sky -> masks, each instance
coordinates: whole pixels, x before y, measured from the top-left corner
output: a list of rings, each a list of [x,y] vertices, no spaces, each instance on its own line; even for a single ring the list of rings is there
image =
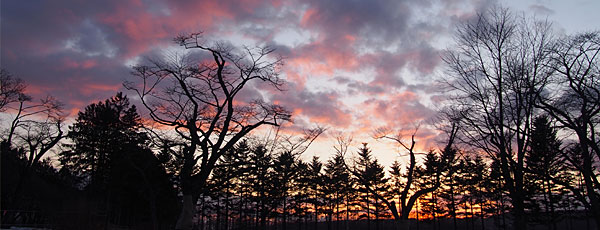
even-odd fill
[[[307,157],[314,155],[327,159],[333,151],[333,137],[338,133],[354,136],[355,148],[363,142],[369,143],[377,157],[386,165],[403,156],[395,144],[371,139],[374,128],[386,126],[393,129],[412,130],[418,126],[417,139],[420,152],[440,145],[441,137],[429,124],[435,119],[439,104],[445,98],[434,81],[444,75],[444,65],[440,58],[441,51],[452,47],[452,35],[456,25],[472,18],[476,13],[498,3],[519,12],[552,21],[558,33],[569,34],[600,29],[600,0],[509,0],[505,1],[483,0],[247,0],[180,0],[176,1],[156,0],[55,1],[33,0],[5,0],[0,2],[0,66],[28,83],[27,92],[35,98],[52,95],[65,104],[65,110],[73,117],[88,104],[113,96],[119,91],[134,96],[121,85],[124,81],[131,80],[131,67],[149,58],[168,52],[183,52],[172,41],[176,35],[201,31],[208,41],[227,41],[235,45],[270,46],[286,59],[281,75],[287,80],[286,90],[282,92],[264,92],[270,100],[275,100],[293,112],[293,122],[285,126],[290,130],[321,124],[329,129],[306,153]],[[140,114],[147,114],[141,107]],[[250,91],[259,89],[248,87]]]

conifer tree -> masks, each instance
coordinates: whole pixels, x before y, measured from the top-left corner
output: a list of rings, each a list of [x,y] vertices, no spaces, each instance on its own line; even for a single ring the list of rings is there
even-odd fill
[[[383,213],[384,205],[380,202],[384,199],[383,195],[387,194],[388,187],[383,166],[380,165],[377,160],[372,157],[371,150],[368,148],[367,143],[363,143],[363,145],[358,152],[358,158],[355,162],[354,167],[355,176],[359,182],[359,187],[358,191],[361,193],[366,217],[368,222],[368,226],[370,227],[371,217],[371,213],[373,213],[375,220],[376,228],[379,229],[379,218]]]
[[[274,184],[274,188],[278,188],[276,196],[278,205],[277,206],[281,207],[282,227],[283,230],[287,230],[287,224],[289,212],[289,204],[290,200],[291,192],[294,186],[293,185],[297,180],[296,178],[298,174],[297,167],[297,163],[295,158],[290,151],[284,151],[277,156],[274,160],[273,165],[273,171],[272,176]]]
[[[422,189],[433,187],[438,183],[439,178],[438,171],[441,166],[441,161],[434,151],[432,150],[426,154],[423,165],[425,167],[417,167],[415,175],[417,179],[415,184],[415,188]],[[433,190],[432,193],[426,195],[420,198],[421,207],[421,211],[422,211],[429,216],[431,216],[434,221],[437,221],[437,216],[440,212],[438,205],[438,198],[436,193]]]
[[[535,119],[533,123],[531,142],[531,149],[526,158],[527,167],[530,171],[531,181],[535,187],[534,190],[539,192],[537,199],[543,203],[545,215],[541,215],[548,218],[541,220],[544,223],[548,223],[553,229],[557,228],[555,220],[557,219],[556,210],[557,203],[561,200],[561,193],[564,193],[564,187],[558,184],[569,183],[571,178],[567,171],[568,169],[566,164],[564,164],[560,147],[561,143],[556,136],[556,131],[551,125],[551,121],[545,116],[540,116]]]
[[[347,183],[349,183],[349,174],[346,170],[343,156],[339,154],[335,154],[326,164],[324,170],[326,179],[330,192],[331,196],[329,200],[330,202],[331,214],[330,221],[335,213],[336,220],[336,229],[339,229],[340,217],[341,212],[339,207],[342,206],[347,192]]]
[[[141,119],[134,105],[130,105],[128,98],[121,93],[117,93],[114,97],[101,102],[90,104],[83,111],[79,112],[75,123],[71,126],[67,136],[73,143],[65,144],[66,150],[59,154],[59,159],[65,170],[77,173],[88,181],[85,188],[98,203],[100,210],[108,213],[110,222],[117,224],[127,224],[146,216],[151,216],[155,230],[159,225],[159,212],[175,212],[168,209],[174,206],[163,203],[175,204],[175,195],[170,182],[158,159],[148,147],[149,141],[147,134],[143,132]]]
[[[321,194],[323,185],[323,181],[322,172],[323,165],[317,156],[313,156],[312,160],[308,164],[308,173],[307,178],[310,182],[310,186],[306,189],[311,193],[309,201],[311,203],[312,207],[314,225],[314,229],[317,229],[319,214],[321,213],[322,209],[323,202]]]

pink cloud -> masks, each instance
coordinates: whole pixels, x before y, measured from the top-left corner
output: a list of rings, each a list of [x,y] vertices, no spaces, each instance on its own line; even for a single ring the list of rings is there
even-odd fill
[[[73,60],[69,58],[66,58],[63,60],[64,68],[71,69],[89,69],[97,66],[98,64],[96,60],[90,59],[78,61],[77,60]]]
[[[353,123],[351,112],[346,109],[344,105],[339,99],[339,94],[332,92],[326,93],[322,92],[318,93],[308,91],[307,89],[301,90],[279,92],[272,96],[274,102],[292,110],[293,117],[302,118],[302,117],[306,118],[313,123],[330,125],[330,126],[338,128],[346,128]]]
[[[300,24],[301,25],[305,27],[310,27],[311,20],[314,20],[311,18],[316,16],[314,15],[317,14],[317,9],[311,8],[312,9],[307,9],[304,13],[301,19]]]
[[[352,35],[346,35],[334,45],[326,41],[317,41],[307,45],[296,48],[293,53],[295,55],[287,63],[293,67],[298,67],[307,70],[312,74],[319,75],[324,75],[331,76],[335,70],[355,70],[360,67],[360,58],[351,48],[352,40],[347,38],[352,38]]]
[[[392,127],[401,127],[427,121],[435,112],[431,109],[420,103],[420,96],[413,92],[407,91],[394,95],[393,95],[388,98],[372,98],[362,103],[361,108],[364,108],[365,112],[365,116],[359,119],[370,119],[380,121],[382,121]]]

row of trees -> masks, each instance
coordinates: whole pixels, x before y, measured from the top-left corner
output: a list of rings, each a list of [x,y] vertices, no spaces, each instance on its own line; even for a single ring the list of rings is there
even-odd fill
[[[396,160],[386,173],[365,142],[354,154],[347,154],[343,147],[349,142],[339,141],[333,156],[324,163],[315,157],[310,162],[303,162],[287,152],[271,152],[261,143],[243,141],[232,154],[248,164],[242,167],[217,169],[213,178],[217,181],[209,192],[203,195],[200,204],[198,224],[203,227],[213,229],[245,228],[264,229],[268,227],[280,229],[316,229],[319,221],[327,224],[320,228],[335,229],[348,229],[349,221],[364,220],[368,229],[384,229],[382,220],[397,219],[396,224],[410,226],[408,219],[432,220],[438,224],[445,222],[445,229],[474,229],[494,226],[506,229],[514,225],[514,217],[507,212],[513,209],[511,195],[506,191],[498,161],[488,161],[479,154],[457,149],[450,146],[440,150],[423,153],[423,157],[412,164],[408,162],[404,165]],[[582,176],[562,161],[558,153],[562,152],[556,133],[547,117],[541,115],[533,123],[531,148],[527,154],[526,161],[531,169],[525,175],[527,183],[524,187],[524,213],[528,215],[527,224],[547,225],[551,229],[558,229],[558,223],[586,210],[580,195],[586,193],[581,182]],[[234,158],[226,157],[223,163],[229,166]],[[549,182],[548,175],[558,179]],[[578,149],[568,149],[570,154]],[[548,150],[556,154],[549,156]]]
[[[597,179],[600,141],[598,137],[600,117],[600,67],[599,63],[600,45],[600,33],[592,32],[557,38],[550,23],[516,16],[507,9],[496,7],[478,15],[473,21],[458,26],[456,37],[456,46],[443,57],[452,78],[444,83],[452,96],[447,114],[450,119],[457,121],[461,129],[458,136],[462,141],[496,162],[499,169],[502,189],[506,191],[510,201],[516,229],[526,229],[527,184],[537,182],[544,184],[549,200],[554,196],[551,187],[558,186],[569,189],[592,213],[600,229],[599,183]],[[540,116],[547,116],[559,130],[560,134],[564,139],[562,143],[534,134],[536,118]],[[558,172],[565,167],[581,176],[586,190],[577,190],[566,175]],[[536,179],[528,178],[528,174],[544,169],[553,170]],[[535,159],[543,159],[541,163],[530,163]]]
[[[506,212],[512,203],[504,188],[498,162],[487,163],[480,155],[457,150],[452,144],[459,130],[452,127],[446,148],[425,153],[419,164],[415,147],[414,133],[408,146],[401,138],[388,135],[382,130],[376,137],[394,140],[405,148],[410,160],[404,167],[400,161],[393,162],[387,174],[365,142],[354,154],[349,153],[351,140],[339,137],[332,158],[323,163],[316,157],[305,163],[299,157],[310,142],[309,138],[279,137],[269,141],[246,138],[236,145],[219,159],[205,187],[199,194],[193,225],[201,229],[239,229],[252,227],[256,229],[278,228],[285,229],[319,228],[319,222],[326,223],[327,229],[350,229],[349,221],[366,220],[366,228],[381,229],[382,220],[389,219],[407,220],[411,218],[440,220],[446,218],[453,219],[454,229],[466,227],[457,223],[457,219],[471,219],[467,228],[475,229],[475,219],[479,219],[484,227],[486,218],[492,217],[499,226],[506,226]],[[155,229],[172,227],[177,201],[174,187],[180,187],[176,170],[183,162],[171,156],[170,149],[161,142],[152,143],[149,131],[144,130],[135,106],[131,106],[127,97],[119,94],[105,101],[92,104],[79,113],[67,136],[71,144],[64,144],[65,151],[59,153],[62,170],[53,173],[67,186],[84,190],[87,199],[88,213],[107,213],[98,222],[108,224],[128,226],[144,223]],[[531,170],[526,175],[526,210],[532,221],[550,223],[556,228],[557,220],[575,210],[581,209],[582,187],[574,183],[576,176],[571,168],[561,162],[561,145],[547,117],[542,116],[534,119],[529,152],[525,160]],[[25,150],[14,150],[26,163]],[[319,133],[309,133],[310,138],[315,138]],[[34,165],[49,170],[40,163]],[[571,148],[569,154],[580,150]]]

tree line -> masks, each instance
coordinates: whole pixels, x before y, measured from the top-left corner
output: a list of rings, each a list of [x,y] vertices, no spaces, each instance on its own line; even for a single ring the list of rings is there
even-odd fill
[[[449,99],[435,122],[446,139],[442,147],[424,152],[416,150],[417,128],[408,136],[390,127],[377,129],[372,135],[375,139],[397,144],[408,162],[393,162],[387,170],[376,158],[366,142],[354,150],[351,138],[339,136],[332,148],[332,158],[303,161],[301,156],[312,142],[324,132],[324,128],[307,129],[295,137],[281,134],[278,127],[291,120],[291,112],[271,100],[244,98],[240,92],[251,84],[283,90],[285,81],[279,76],[283,62],[270,47],[237,48],[225,43],[208,43],[199,33],[179,36],[174,41],[189,51],[189,55],[150,60],[133,68],[132,79],[123,85],[133,93],[147,117],[143,118],[126,95],[119,93],[106,100],[90,104],[77,114],[76,121],[65,130],[61,104],[50,96],[36,102],[25,93],[26,85],[4,69],[1,74],[0,111],[14,114],[2,142],[2,225],[21,224],[53,224],[56,228],[75,229],[85,226],[95,229],[122,227],[142,229],[357,229],[418,228],[420,222],[427,221],[435,229],[476,229],[480,228],[525,229],[538,224],[553,229],[564,228],[566,220],[590,217],[600,227],[600,207],[598,178],[600,103],[600,33],[590,32],[567,36],[557,36],[549,22],[532,20],[501,7],[493,7],[457,27],[454,46],[442,55],[448,69],[442,83]],[[274,136],[262,139],[251,135],[257,128],[270,126],[276,129]],[[43,157],[54,149],[59,149],[56,162]]]

